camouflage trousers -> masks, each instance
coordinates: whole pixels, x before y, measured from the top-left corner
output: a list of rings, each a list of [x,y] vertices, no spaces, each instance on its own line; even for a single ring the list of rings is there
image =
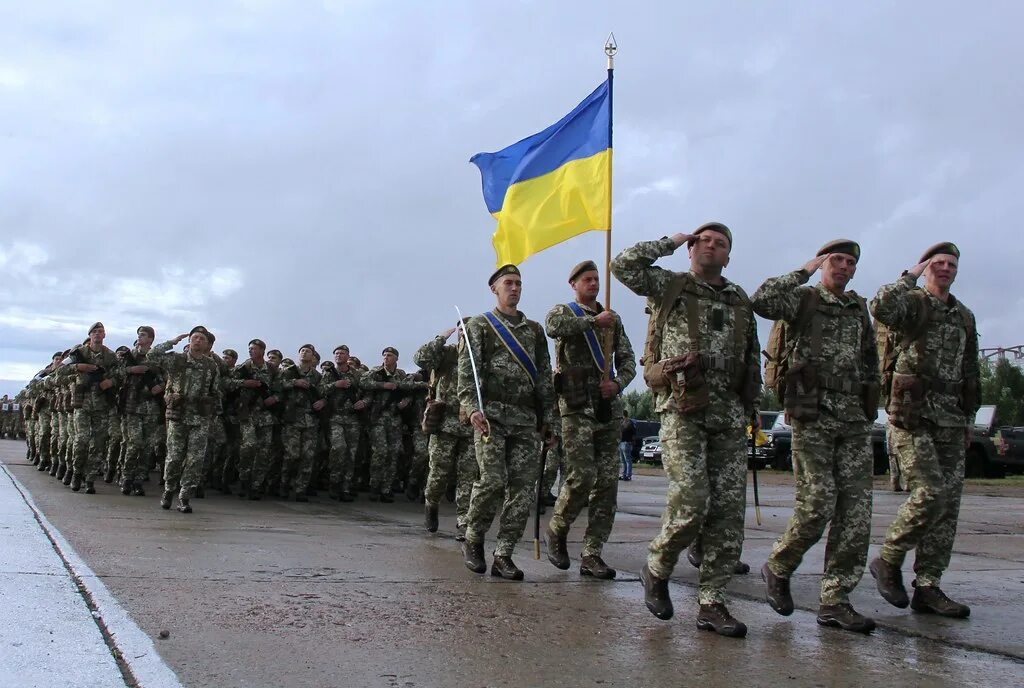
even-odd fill
[[[346,490],[353,491],[353,477],[361,430],[358,418],[351,416],[336,416],[330,419],[329,481],[330,489],[334,491]]]
[[[37,444],[37,429],[38,423],[37,418],[34,417],[27,420],[24,425],[25,431],[25,439],[27,446],[27,450],[26,457],[35,464],[39,460]]]
[[[62,463],[67,466],[68,470],[73,470],[73,458],[75,442],[75,417],[73,412],[64,412],[63,417],[61,444],[61,449],[60,453]]]
[[[369,487],[370,491],[383,493],[391,490],[395,476],[398,457],[402,449],[402,435],[401,418],[395,414],[384,414],[371,426],[369,437],[371,452]]]
[[[474,482],[466,522],[466,540],[473,543],[482,543],[497,513],[499,520],[495,556],[511,556],[524,531],[534,499],[533,488],[537,483],[542,439],[533,427],[505,427],[491,421],[491,442],[484,442],[479,433],[474,433],[474,444],[480,477]]]
[[[51,454],[50,450],[54,428],[53,427],[53,418],[49,409],[38,413],[33,420],[33,445],[35,454],[39,457],[40,465],[49,465],[51,461]]]
[[[649,545],[648,568],[657,578],[670,578],[682,551],[699,535],[703,543],[704,556],[699,575],[699,604],[724,603],[726,586],[739,559],[743,544],[746,489],[746,438],[742,420],[737,419],[735,426],[720,430],[709,430],[701,419],[687,417],[672,411],[661,412],[661,438],[663,466],[669,481],[667,500],[660,532]]]
[[[560,442],[550,449],[545,458],[545,462],[542,486],[542,492],[545,494],[555,494],[557,497],[558,492],[554,489],[559,473],[562,477],[562,485],[564,485],[566,479],[565,454],[563,443],[560,438]]]
[[[197,425],[190,425],[174,420],[167,420],[167,455],[164,468],[164,494],[171,493],[178,489],[179,500],[189,500],[202,478],[203,463],[205,459],[210,420],[203,419]]]
[[[74,432],[72,456],[73,473],[86,482],[93,482],[102,469],[106,453],[109,425],[109,415],[107,410],[93,411],[82,409],[76,409],[74,413]]]
[[[297,495],[304,494],[311,480],[317,448],[319,429],[318,424],[309,418],[304,421],[284,424],[282,430],[282,439],[284,456],[282,466],[280,482],[282,490],[291,487]]]
[[[236,418],[226,418],[224,426],[226,439],[223,454],[222,466],[219,472],[214,475],[214,479],[219,482],[224,489],[234,481],[239,461],[240,441],[240,424]]]
[[[766,564],[780,578],[790,578],[808,550],[820,540],[827,525],[829,529],[825,552],[824,574],[821,580],[820,601],[823,606],[845,603],[863,575],[869,545],[872,507],[872,475],[873,459],[869,436],[870,425],[864,422],[843,422],[823,414],[817,422],[809,423],[793,420],[792,447],[794,462],[799,462],[800,470],[796,484],[794,512],[783,535],[774,545]]]
[[[210,421],[210,427],[204,464],[202,484],[210,482],[220,485],[224,467],[224,449],[227,439],[223,415],[215,415]]]
[[[156,444],[158,433],[159,420],[156,416],[130,413],[126,415],[124,421],[123,440],[125,447],[121,469],[122,482],[128,484],[142,481],[146,478],[156,450]]]
[[[429,469],[424,490],[424,499],[427,504],[438,505],[445,494],[453,477],[456,482],[455,497],[457,525],[461,527],[465,526],[474,483],[480,476],[472,437],[439,432],[430,436],[428,445]]]
[[[240,423],[239,456],[238,466],[239,480],[242,489],[257,492],[262,489],[267,478],[270,465],[273,437],[273,425],[259,425],[251,420],[245,420]]]
[[[914,569],[918,586],[938,586],[949,564],[956,531],[963,486],[965,466],[964,427],[949,428],[932,426],[911,432],[894,427],[890,430],[893,450],[906,477],[909,493],[888,530],[879,556],[894,566],[902,566],[906,553],[916,549]]]
[[[613,527],[616,509],[619,467],[618,443],[620,424],[617,419],[606,423],[598,423],[595,419],[579,414],[562,416],[562,435],[565,451],[566,476],[556,502],[549,526],[556,535],[565,536],[584,507],[588,507],[588,522],[583,541],[582,556],[600,556]]]
[[[105,472],[111,474],[115,473],[119,465],[123,447],[122,416],[116,409],[111,409],[108,419],[108,434],[106,460],[104,466]]]
[[[413,430],[412,437],[412,455],[409,467],[407,479],[407,485],[410,484],[421,487],[425,485],[429,468],[429,441],[431,436],[424,432],[418,427]]]

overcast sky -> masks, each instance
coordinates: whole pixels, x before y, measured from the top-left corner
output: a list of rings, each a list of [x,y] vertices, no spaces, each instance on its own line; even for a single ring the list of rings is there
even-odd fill
[[[407,369],[415,348],[454,321],[453,303],[474,314],[494,305],[485,281],[494,268],[493,221],[486,211],[472,154],[499,149],[560,119],[604,78],[603,42],[611,29],[619,42],[615,84],[615,199],[613,251],[717,219],[734,229],[735,245],[727,276],[752,292],[765,278],[797,268],[828,240],[842,236],[860,240],[864,255],[852,287],[869,297],[939,240],[954,240],[964,252],[955,293],[976,311],[983,347],[1024,344],[1019,223],[1024,204],[1024,43],[1020,39],[1024,7],[1018,2],[717,3],[272,1],[141,3],[74,1],[0,4],[0,380],[26,380],[57,350],[82,340],[93,320],[106,323],[110,348],[131,343],[136,325],[153,324],[160,342],[201,323],[217,333],[217,350],[259,337],[291,356],[307,340],[327,355],[339,342],[373,365],[386,345],[396,346]],[[525,261],[523,311],[539,321],[554,303],[572,298],[565,280],[570,266],[587,257],[603,262],[604,234],[591,232]],[[642,301],[615,282],[611,296],[639,353],[646,327]],[[0,392],[15,392],[22,384],[0,381]],[[661,263],[684,269],[683,254]]]

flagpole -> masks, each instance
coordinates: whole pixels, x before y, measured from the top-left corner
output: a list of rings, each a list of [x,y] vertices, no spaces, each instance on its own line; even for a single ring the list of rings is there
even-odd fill
[[[612,165],[613,148],[612,144],[613,124],[613,87],[614,57],[617,52],[617,46],[613,33],[610,33],[604,47],[607,58],[608,100],[609,111],[608,126],[608,139],[609,153],[607,157],[607,172],[609,200],[606,221],[607,228],[606,237],[605,284],[605,308],[611,310],[611,271],[612,203],[612,190],[613,186]],[[614,353],[612,350],[615,332],[608,329],[604,338],[605,362],[604,379],[610,379],[611,364]]]

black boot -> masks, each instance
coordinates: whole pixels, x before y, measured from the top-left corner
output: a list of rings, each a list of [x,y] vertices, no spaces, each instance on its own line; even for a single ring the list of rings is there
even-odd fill
[[[309,502],[309,498],[304,491],[298,491],[295,496],[295,502]]]
[[[603,580],[613,580],[616,576],[616,570],[610,567],[603,561],[601,556],[583,556],[580,568],[580,574],[584,576],[592,576],[595,578]]]
[[[899,567],[894,566],[880,557],[876,557],[870,564],[869,569],[872,575],[876,580],[878,591],[887,602],[899,608],[906,608],[910,603],[902,579],[902,573]]]
[[[761,576],[766,584],[766,597],[771,608],[779,614],[785,616],[791,615],[794,610],[794,603],[790,591],[790,582],[788,578],[783,578],[774,574],[767,563],[762,567]]]
[[[426,504],[425,506],[424,527],[428,532],[433,533],[437,531],[439,526],[438,512],[440,508],[435,504]]]
[[[189,499],[179,499],[179,504],[177,507],[177,511],[181,513],[192,513],[192,508],[190,505]]]
[[[132,494],[133,488],[132,482],[126,479],[122,482],[120,491],[122,495],[128,496]]]
[[[487,568],[484,553],[483,543],[473,543],[467,540],[463,546],[465,565],[468,569],[478,574],[482,574],[486,572]]]
[[[654,576],[645,563],[640,575],[640,579],[644,589],[645,603],[650,612],[658,618],[664,620],[672,618],[674,611],[669,592],[667,579],[661,579]]]
[[[823,626],[841,628],[845,630],[868,634],[876,627],[874,620],[864,616],[855,611],[851,605],[847,603],[832,605],[820,605],[816,623]]]
[[[133,483],[132,494],[135,496],[145,496],[145,492],[142,481],[136,481]]]
[[[85,494],[95,494],[96,492],[93,481],[88,481],[84,483],[86,487]]]
[[[466,538],[465,537],[465,525],[457,525],[455,540],[458,542],[464,542]]]
[[[379,497],[379,501],[382,503],[394,503],[394,497],[392,491],[388,490],[389,491],[382,492]]]
[[[567,551],[566,536],[559,536],[553,532],[549,524],[546,529],[546,538],[548,558],[553,565],[562,570],[568,570],[571,564]]]
[[[105,474],[103,479],[105,483],[110,484],[113,482],[115,472],[115,468],[108,468]]]
[[[543,506],[554,506],[557,500],[557,497],[549,492],[544,494],[542,498],[542,502]]]
[[[173,493],[169,491],[165,491],[162,495],[160,503],[161,508],[165,510],[169,510],[170,509]]]
[[[408,501],[415,502],[419,498],[420,492],[419,488],[417,484],[411,481],[410,480],[406,487],[405,491],[405,495]]]
[[[74,476],[73,469],[69,466],[66,470],[64,474],[63,478],[61,482],[66,486],[70,486]]]
[[[51,467],[51,463],[48,461],[44,462],[40,462],[37,468],[39,472],[49,471]]]
[[[524,579],[524,574],[514,563],[511,557],[505,556],[495,556],[489,575],[496,577],[501,577],[507,580],[511,580],[520,581]]]
[[[49,475],[55,477],[57,476],[59,469],[59,463],[56,461],[52,461],[49,470]]]
[[[748,628],[741,622],[732,617],[725,605],[720,603],[701,604],[697,620],[697,627],[702,630],[710,630],[724,636],[740,638],[745,637]]]
[[[964,619],[970,616],[970,606],[952,601],[938,586],[918,586],[915,580],[913,597],[910,604],[911,609],[919,613],[932,613],[952,618]]]
[[[72,491],[77,492],[80,490],[83,481],[80,475],[81,474],[73,473],[71,479],[70,484]],[[64,484],[68,484],[66,480]]]

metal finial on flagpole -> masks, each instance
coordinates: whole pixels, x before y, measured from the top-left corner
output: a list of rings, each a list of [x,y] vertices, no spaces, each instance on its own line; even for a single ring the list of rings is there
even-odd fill
[[[614,57],[617,52],[618,47],[613,33],[609,33],[604,49],[608,59],[608,69],[613,69]]]

